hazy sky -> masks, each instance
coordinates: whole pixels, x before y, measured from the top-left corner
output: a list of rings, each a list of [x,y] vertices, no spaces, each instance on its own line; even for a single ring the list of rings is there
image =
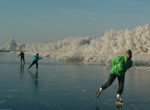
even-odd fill
[[[102,36],[104,32],[109,30],[112,28],[121,29],[128,28],[132,28],[140,25],[149,24],[150,20],[150,0],[0,0],[0,44],[4,43],[12,37],[18,42],[25,43],[30,42],[28,43],[35,42],[51,42],[64,39],[65,38],[71,37],[94,36],[98,37]]]

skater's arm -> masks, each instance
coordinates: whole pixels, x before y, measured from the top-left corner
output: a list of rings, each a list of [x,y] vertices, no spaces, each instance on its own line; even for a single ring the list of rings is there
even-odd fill
[[[132,67],[133,63],[133,61],[131,60],[128,66],[128,69]]]
[[[22,54],[18,54],[18,58],[20,55]]]
[[[42,57],[38,57],[38,60],[42,59]]]

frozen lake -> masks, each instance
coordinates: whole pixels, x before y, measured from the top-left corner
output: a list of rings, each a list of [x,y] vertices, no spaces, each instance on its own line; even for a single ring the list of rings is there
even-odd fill
[[[26,65],[20,65],[20,59],[15,54],[11,53],[0,53],[0,110],[150,110],[150,90],[149,86],[150,82],[150,67],[137,67],[139,68],[134,67],[127,72],[126,77],[124,92],[122,97],[125,105],[121,108],[116,108],[115,101],[115,95],[117,88],[117,80],[107,89],[103,92],[99,99],[96,99],[95,96],[97,90],[100,86],[102,84],[107,80],[109,73],[110,69],[106,69],[103,65],[91,65],[72,63],[57,63],[48,59],[42,59],[39,63],[39,69],[36,73],[35,66],[28,70],[26,69],[32,61],[32,57],[30,56],[26,57]]]

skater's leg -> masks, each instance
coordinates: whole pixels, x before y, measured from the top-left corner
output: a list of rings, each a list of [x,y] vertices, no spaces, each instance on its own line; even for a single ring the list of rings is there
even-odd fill
[[[122,76],[118,76],[118,80],[119,86],[117,91],[118,92],[116,93],[121,95],[123,93],[124,85],[125,76],[124,75]]]
[[[38,69],[38,62],[36,62],[36,69]]]
[[[116,77],[116,75],[110,74],[110,75],[106,83],[101,86],[102,90],[106,89],[108,87],[112,84]]]
[[[23,62],[25,65],[25,59],[26,58],[22,57]]]
[[[96,94],[97,99],[98,98],[103,90],[110,86],[112,84],[116,77],[116,75],[110,74],[108,81],[103,85],[99,88]]]
[[[124,75],[122,76],[118,76],[118,80],[119,86],[117,91],[116,100],[122,103],[123,103],[123,102],[120,96],[121,96],[122,92],[123,94],[124,84],[125,76]]]
[[[31,62],[33,63],[27,68],[30,69],[35,63],[35,61]]]

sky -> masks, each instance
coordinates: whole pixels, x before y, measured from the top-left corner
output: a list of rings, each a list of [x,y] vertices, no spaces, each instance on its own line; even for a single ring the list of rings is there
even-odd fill
[[[150,0],[0,0],[0,44],[6,43],[9,39],[14,38],[18,42],[22,43],[43,42],[41,43],[48,42],[53,42],[58,40],[62,40],[66,38],[73,37],[85,37],[83,36],[99,37],[103,36],[104,32],[108,31],[113,28],[120,30],[120,29],[133,28],[140,25],[142,26],[146,24],[149,24],[150,20]]]

